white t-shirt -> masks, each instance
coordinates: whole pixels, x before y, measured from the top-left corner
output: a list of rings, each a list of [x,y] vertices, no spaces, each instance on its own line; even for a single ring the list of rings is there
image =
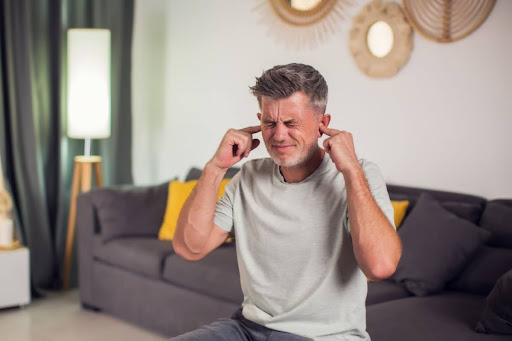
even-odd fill
[[[217,204],[214,221],[216,225],[227,231],[234,230],[242,290],[244,295],[243,308],[244,317],[265,327],[319,340],[370,340],[366,327],[365,301],[367,293],[367,281],[359,267],[354,255],[348,220],[345,184],[343,176],[337,169],[327,153],[317,171],[300,183],[286,183],[277,165],[270,159],[260,159],[247,162],[226,187],[224,195]],[[393,210],[384,180],[376,164],[363,159],[359,161],[363,168],[372,193],[377,203],[394,227]]]

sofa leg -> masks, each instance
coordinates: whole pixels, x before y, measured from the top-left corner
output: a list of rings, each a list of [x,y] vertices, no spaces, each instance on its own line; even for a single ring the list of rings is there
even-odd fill
[[[83,309],[92,311],[96,312],[100,312],[102,310],[96,307],[83,302],[81,304]]]

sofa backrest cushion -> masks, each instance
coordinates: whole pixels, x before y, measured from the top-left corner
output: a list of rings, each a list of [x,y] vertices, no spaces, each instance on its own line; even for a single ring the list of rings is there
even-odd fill
[[[512,200],[505,200],[493,200],[488,202],[482,215],[480,225],[492,233],[492,236],[489,242],[490,245],[498,247],[508,248],[512,249]]]
[[[158,232],[163,220],[166,204],[168,188],[168,182],[159,185],[146,187],[120,187],[98,188],[90,192],[92,202],[95,209],[100,227],[100,234],[103,242],[122,236],[126,237],[131,236],[157,236]]]
[[[512,249],[491,247],[492,246],[483,246],[475,255],[463,271],[453,282],[449,284],[449,287],[456,290],[476,294],[487,295],[492,289],[498,279],[505,273],[512,268]]]
[[[464,219],[458,217],[444,208],[429,193],[423,193],[419,198],[413,210],[405,220],[398,233],[402,241],[403,249],[402,257],[395,273],[392,277],[395,281],[404,285],[409,291],[418,296],[424,296],[441,291],[448,282],[457,274],[461,272],[464,267],[490,235],[489,232]]]
[[[388,184],[387,187],[391,200],[408,200],[410,203],[406,213],[406,217],[411,212],[414,207],[417,200],[422,193],[428,193],[440,203],[444,208],[462,218],[468,220],[474,224],[478,224],[484,207],[486,202],[486,199],[476,196],[452,192],[425,189],[421,188],[410,187]]]

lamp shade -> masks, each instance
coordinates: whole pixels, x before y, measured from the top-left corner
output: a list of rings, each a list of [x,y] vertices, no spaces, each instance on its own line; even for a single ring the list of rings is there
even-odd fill
[[[89,139],[108,138],[111,130],[110,71],[110,30],[104,29],[69,29],[67,33],[68,44],[67,57],[68,72],[67,87],[67,135],[71,138]]]

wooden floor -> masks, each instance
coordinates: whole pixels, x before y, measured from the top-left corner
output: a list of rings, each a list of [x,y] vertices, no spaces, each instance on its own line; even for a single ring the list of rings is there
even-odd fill
[[[79,300],[78,289],[64,292],[50,292],[45,298],[35,300],[26,307],[18,308],[0,309],[0,339],[7,341],[87,341],[91,340],[98,341],[114,341],[118,340],[127,341],[135,340],[154,341],[166,340],[166,338],[107,315],[82,309]]]

